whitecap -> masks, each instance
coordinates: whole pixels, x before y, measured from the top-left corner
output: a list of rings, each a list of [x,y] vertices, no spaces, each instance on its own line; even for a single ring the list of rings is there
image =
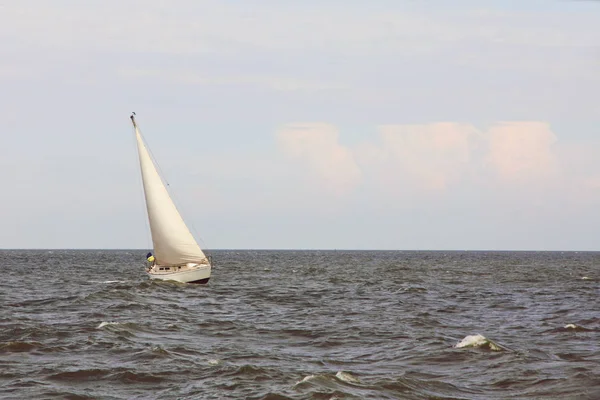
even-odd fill
[[[221,361],[217,359],[210,359],[209,361],[208,359],[208,364],[213,366],[218,365],[222,362]]]
[[[461,348],[476,347],[484,348],[486,347],[493,351],[501,351],[502,349],[501,347],[481,334],[474,335],[469,335],[453,347],[457,348]]]
[[[317,377],[315,376],[317,375],[310,375],[306,376],[301,380],[297,382],[296,382],[294,386],[301,384],[305,382],[307,382]]]
[[[97,329],[100,329],[106,326],[113,325],[118,325],[121,323],[117,322],[110,322],[102,321],[97,327]]]
[[[342,371],[338,371],[335,376],[336,376],[336,378],[342,381],[349,383],[360,383],[359,379],[352,375],[352,374]]]
[[[564,325],[563,329],[572,330],[579,332],[583,332],[590,331],[590,329],[584,327],[576,324],[571,323]]]

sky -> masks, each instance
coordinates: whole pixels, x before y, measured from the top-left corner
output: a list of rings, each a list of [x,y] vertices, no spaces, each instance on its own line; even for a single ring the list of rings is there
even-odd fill
[[[468,1],[334,0],[320,1],[110,0],[0,1],[0,177],[3,189],[0,199],[0,248],[151,248],[151,244],[130,113],[135,110],[142,131],[181,212],[203,248],[216,249],[555,250],[600,250],[600,2],[537,0]]]

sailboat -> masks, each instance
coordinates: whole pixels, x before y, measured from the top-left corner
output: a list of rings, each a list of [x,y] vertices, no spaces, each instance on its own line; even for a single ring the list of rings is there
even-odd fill
[[[147,275],[152,279],[180,281],[178,282],[204,284],[208,282],[211,274],[212,266],[212,259],[206,256],[194,238],[177,209],[167,190],[144,142],[133,112],[130,118],[134,127],[140,164],[145,200],[152,239],[154,260],[146,270]]]

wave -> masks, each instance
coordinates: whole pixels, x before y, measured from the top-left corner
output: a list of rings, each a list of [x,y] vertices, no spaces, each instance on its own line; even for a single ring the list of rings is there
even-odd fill
[[[273,371],[270,369],[248,364],[247,365],[243,365],[236,368],[228,375],[233,376],[251,376],[255,380],[259,380],[268,379],[271,375]]]
[[[335,376],[338,379],[344,382],[351,383],[360,383],[360,380],[350,373],[342,371],[338,371]]]
[[[28,352],[39,349],[44,348],[44,346],[42,343],[33,341],[32,342],[20,341],[9,341],[11,342],[0,343],[0,353],[11,353],[24,352]]]
[[[569,323],[564,326],[562,330],[580,332],[589,332],[593,331],[593,329],[589,329],[579,325],[571,323]]]
[[[487,349],[493,351],[500,351],[504,350],[504,348],[491,340],[480,334],[474,335],[468,335],[457,344],[453,347],[458,348],[480,348]]]
[[[131,283],[134,281],[126,280],[106,280],[102,281],[98,280],[92,280],[88,282],[91,283],[99,283],[103,284],[122,283]]]
[[[569,323],[562,326],[553,328],[543,331],[543,333],[553,333],[574,332],[593,332],[598,330],[599,329],[588,328],[578,324],[573,323]]]
[[[107,328],[129,330],[137,330],[141,331],[142,330],[139,324],[132,322],[123,322],[107,321],[103,321],[95,328],[98,329]]]
[[[268,393],[261,397],[261,400],[293,400],[293,398],[292,397],[288,397],[277,393]]]
[[[127,383],[137,382],[142,383],[150,383],[154,384],[165,381],[166,379],[165,374],[161,372],[161,376],[150,373],[137,372],[127,371],[123,371],[110,375],[111,380],[116,380],[120,382]],[[166,374],[167,375],[171,374]]]
[[[115,326],[117,325],[121,325],[121,323],[117,322],[110,322],[102,321],[97,327],[97,329],[100,329],[106,326],[111,326],[111,325]]]
[[[113,370],[101,369],[81,369],[83,370],[78,370],[61,372],[53,374],[46,378],[52,380],[65,381],[85,381],[96,380],[101,379],[111,374]]]
[[[122,322],[106,321],[102,321],[95,329],[113,333],[114,334],[126,337],[133,337],[142,332],[148,332],[144,329],[139,324],[131,322]]]
[[[50,305],[58,302],[65,301],[70,302],[79,298],[79,296],[68,296],[64,297],[52,297],[40,299],[25,300],[20,302],[7,304],[6,306],[11,307],[26,308],[33,307]]]
[[[302,380],[298,381],[294,385],[294,387],[308,383],[326,384],[326,386],[331,386],[332,383],[339,382],[353,384],[361,384],[360,380],[350,372],[343,371],[339,371],[334,374],[328,373],[317,374],[313,374],[305,376]]]
[[[42,398],[56,398],[74,400],[96,400],[98,396],[90,396],[85,394],[77,393],[73,391],[63,392],[65,391],[51,391],[42,393]]]
[[[136,372],[121,368],[119,369],[85,369],[61,372],[53,374],[47,377],[47,379],[57,381],[75,382],[88,381],[95,381],[105,379],[111,381],[116,381],[124,383],[138,382],[143,383],[158,383],[167,379],[167,376],[175,373],[162,371],[160,376],[149,373],[141,372]]]

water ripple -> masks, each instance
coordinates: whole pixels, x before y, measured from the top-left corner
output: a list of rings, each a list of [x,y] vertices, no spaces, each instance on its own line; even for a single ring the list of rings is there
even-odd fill
[[[145,251],[14,251],[0,251],[5,278],[0,282],[0,398],[115,399],[240,398],[257,399],[538,399],[600,399],[600,317],[596,314],[600,283],[600,253],[253,251],[214,251],[218,263],[209,285],[191,285],[146,280],[142,273]]]

